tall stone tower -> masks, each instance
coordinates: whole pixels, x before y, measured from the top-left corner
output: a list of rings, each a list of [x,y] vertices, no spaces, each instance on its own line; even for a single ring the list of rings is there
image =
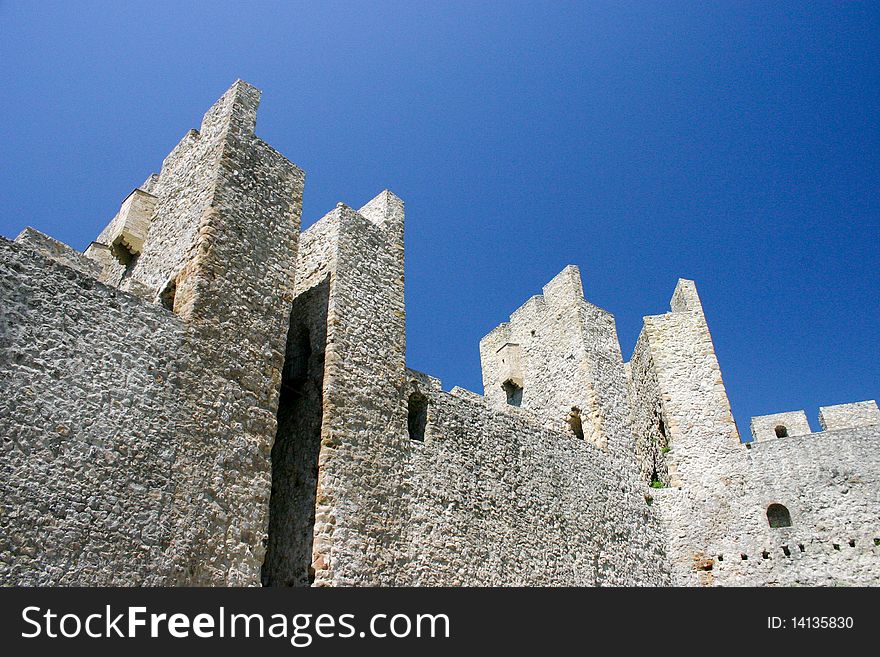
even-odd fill
[[[579,268],[571,264],[544,286],[542,295],[534,296],[511,315],[509,322],[500,325],[481,340],[480,350],[485,398],[497,407],[512,405],[526,409],[546,419],[550,426],[568,424],[572,431],[598,447],[619,450],[630,459],[633,446],[626,378],[613,315],[585,300]]]

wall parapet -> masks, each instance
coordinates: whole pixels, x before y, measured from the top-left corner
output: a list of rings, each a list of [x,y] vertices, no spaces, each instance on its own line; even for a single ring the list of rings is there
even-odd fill
[[[806,435],[812,433],[804,410],[785,412],[760,416],[752,417],[750,425],[753,441],[762,441],[767,439]]]
[[[823,407],[819,408],[819,421],[822,428],[820,432],[812,432],[804,410],[793,411],[752,417],[750,425],[754,443],[779,438],[798,437],[837,430],[880,425],[880,411],[875,400],[864,401]]]
[[[27,227],[14,239],[15,243],[29,248],[52,260],[75,270],[97,280],[101,273],[101,268],[99,264],[67,245],[31,227]]]
[[[822,407],[819,410],[819,422],[824,431],[835,429],[851,428],[876,425],[880,424],[880,410],[875,399],[858,402]]]

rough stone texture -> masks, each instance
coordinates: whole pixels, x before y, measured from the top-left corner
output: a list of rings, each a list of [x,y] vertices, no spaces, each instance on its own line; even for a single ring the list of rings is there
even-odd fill
[[[822,407],[819,410],[819,417],[820,425],[825,431],[834,429],[880,425],[880,410],[875,400]]]
[[[632,449],[629,400],[625,373],[613,315],[585,301],[578,267],[568,266],[543,288],[543,295],[535,296],[510,316],[510,321],[499,326],[481,340],[480,349],[483,372],[484,393],[491,404],[499,408],[508,405],[504,384],[511,380],[522,388],[521,407],[545,418],[549,424],[568,423],[574,413],[578,418],[586,440],[600,447],[608,446],[610,436],[617,437],[610,447],[630,453]]]
[[[28,247],[38,252],[48,258],[93,278],[99,278],[102,269],[93,261],[74,249],[28,226],[16,237],[15,242]]]
[[[119,249],[123,249],[133,256],[140,253],[149,232],[151,219],[155,210],[157,197],[138,187],[130,193],[123,202],[119,212],[99,236],[96,241],[103,244],[112,245]]]
[[[485,397],[460,388],[444,393],[438,380],[405,368],[404,203],[387,190],[356,211],[342,203],[300,235],[303,173],[254,135],[259,91],[238,80],[132,195],[83,255],[29,228],[14,243],[0,239],[0,468],[0,584],[237,585],[559,585],[878,584],[878,410],[871,402],[822,408],[823,433],[811,434],[802,412],[753,419],[757,444],[740,444],[699,297],[692,281],[679,281],[667,314],[647,318],[631,360],[623,363],[613,315],[585,301],[579,269],[567,267],[480,343]],[[775,423],[785,420],[790,437],[775,438]]]
[[[187,484],[175,478],[175,464],[186,457],[186,443],[178,438],[191,428],[179,398],[187,368],[176,356],[185,350],[186,331],[181,320],[158,306],[146,305],[130,295],[105,286],[20,245],[0,239],[0,337],[0,423],[3,440],[0,531],[0,583],[36,585],[75,584],[161,584],[168,581],[169,553],[175,533],[173,507]]]
[[[781,437],[804,435],[811,433],[811,429],[804,410],[799,410],[762,416],[752,417],[750,427],[754,441],[761,441]]]
[[[329,292],[329,279],[325,279],[298,295],[293,304],[291,327],[288,334],[278,411],[278,427],[272,454],[272,486],[268,548],[262,579],[265,585],[306,585],[313,581],[314,573],[309,571],[312,563],[313,528],[315,521],[318,463],[321,441],[323,385]]]
[[[874,455],[880,438],[880,426],[812,434],[803,411],[752,418],[752,427],[756,442],[740,444],[705,319],[693,282],[681,280],[673,297],[669,314],[646,318],[630,364],[634,425],[637,435],[636,454],[644,483],[655,482],[653,506],[660,518],[674,583],[680,585],[797,585],[880,584],[880,572],[874,540],[878,532],[876,512],[880,505],[878,461]],[[783,504],[790,513],[792,527],[771,528],[767,513],[771,504]],[[776,426],[787,426],[789,436],[776,438]]]
[[[880,507],[880,481],[875,456],[880,434],[880,425],[867,429],[845,429],[777,439],[752,445],[730,463],[736,467],[723,475],[731,482],[722,493],[738,499],[730,517],[718,522],[706,544],[700,547],[703,553],[715,559],[716,568],[700,575],[705,579],[713,578],[720,585],[880,585],[880,548],[874,543],[880,536],[877,512]],[[769,504],[783,504],[790,512],[792,527],[771,528],[766,515]],[[710,510],[718,497],[712,497],[707,506]]]
[[[400,458],[408,438],[405,393],[405,322],[403,291],[403,202],[388,191],[383,193],[359,212],[340,204],[324,221],[328,222],[330,284],[323,396],[324,412],[319,463],[313,566],[317,585],[388,584],[406,583],[406,554],[403,543],[409,498],[403,479],[405,465]]]
[[[533,414],[517,407],[499,408],[479,396],[460,389],[454,394],[443,392],[423,375],[411,372],[411,382],[429,397],[429,420],[424,442],[408,441],[409,485],[413,501],[410,527],[411,582],[418,585],[540,586],[661,585],[669,581],[660,534],[643,488],[627,462],[618,462],[613,453],[577,438],[566,429],[550,430]]]
[[[80,584],[252,584],[258,582],[265,549],[271,471],[270,460],[293,287],[303,173],[252,135],[259,91],[238,81],[207,114],[200,134],[193,131],[166,161],[150,190],[158,198],[143,251],[117,283],[128,290],[136,280],[140,299],[52,262],[24,245],[3,244],[2,309],[3,407],[0,422],[5,441],[0,579],[4,583]],[[179,276],[172,299],[161,297],[170,279]]]

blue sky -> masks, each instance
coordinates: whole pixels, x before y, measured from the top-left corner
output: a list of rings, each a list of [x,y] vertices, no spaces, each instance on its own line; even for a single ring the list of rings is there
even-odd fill
[[[342,201],[356,208],[387,187],[407,201],[408,365],[481,393],[478,341],[567,264],[580,265],[587,299],[615,313],[625,359],[630,355],[644,315],[664,312],[678,276],[697,280],[737,422],[747,434],[749,416],[805,408],[815,430],[817,407],[880,396],[878,269],[880,164],[880,11],[874,3],[319,2],[0,2],[0,200],[0,233],[11,238],[28,224],[82,250],[111,217],[128,192],[159,167],[164,156],[236,77],[264,89],[257,133],[306,171],[304,227]]]

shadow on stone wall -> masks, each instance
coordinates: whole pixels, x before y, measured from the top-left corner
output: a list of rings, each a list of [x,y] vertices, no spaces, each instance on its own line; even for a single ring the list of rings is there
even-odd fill
[[[287,341],[278,412],[278,428],[272,452],[272,488],[270,502],[267,553],[262,569],[263,586],[309,586],[314,578],[311,567],[323,406],[324,353],[326,344],[329,279],[325,278],[321,283],[302,294],[294,301]]]

